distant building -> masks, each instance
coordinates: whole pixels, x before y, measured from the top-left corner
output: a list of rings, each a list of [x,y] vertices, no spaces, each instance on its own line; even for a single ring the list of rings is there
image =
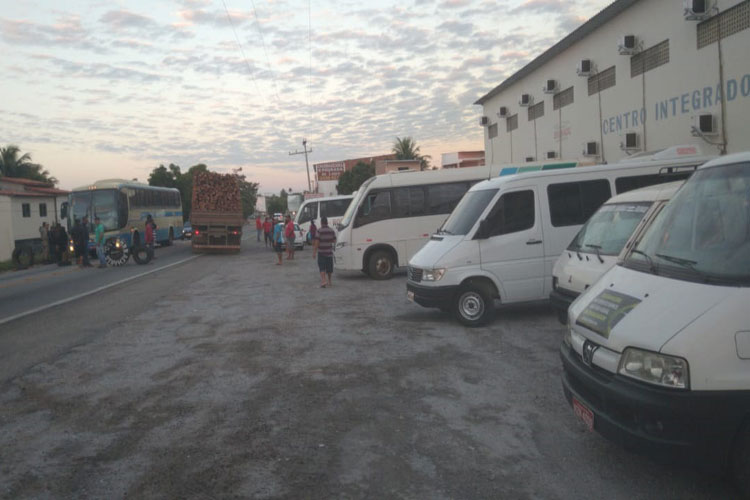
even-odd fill
[[[479,166],[485,166],[485,151],[458,151],[460,152],[448,153],[443,153],[441,156],[441,164],[443,169],[452,168],[459,168]]]
[[[723,149],[730,153],[750,149],[750,71],[748,55],[750,44],[750,1],[726,0],[683,2],[675,0],[615,0],[600,12],[487,93],[476,102],[483,110],[480,124],[483,128],[486,161],[493,164],[516,163],[562,159],[598,163],[613,163],[640,151],[653,151],[688,143],[716,153]]]
[[[329,162],[314,164],[313,167],[315,174],[316,193],[321,193],[325,196],[334,196],[338,194],[336,188],[339,177],[344,171],[351,171],[354,166],[360,162],[369,163],[375,163],[380,160],[390,160],[395,159],[395,154],[382,155]]]
[[[394,160],[377,160],[375,163],[375,171],[376,175],[381,175],[388,172],[412,170],[420,171],[421,160]]]
[[[0,177],[0,261],[5,261],[11,259],[14,248],[19,244],[40,242],[40,236],[39,229],[43,222],[51,224],[58,221],[64,223],[59,216],[62,203],[66,201],[69,191],[57,189],[53,185],[42,182],[18,178]]]

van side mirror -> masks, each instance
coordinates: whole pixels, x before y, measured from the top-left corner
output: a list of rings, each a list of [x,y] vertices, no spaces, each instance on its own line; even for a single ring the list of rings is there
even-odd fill
[[[474,239],[487,239],[490,232],[491,227],[490,226],[490,222],[486,219],[482,219],[479,226]]]

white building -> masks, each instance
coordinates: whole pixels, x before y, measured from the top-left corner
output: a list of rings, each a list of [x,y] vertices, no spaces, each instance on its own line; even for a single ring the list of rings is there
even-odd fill
[[[0,261],[10,260],[16,244],[39,242],[40,236],[39,229],[43,222],[51,224],[58,221],[63,223],[59,217],[61,205],[67,200],[68,191],[60,190],[42,182],[18,178],[0,177]]]
[[[750,150],[750,1],[725,0],[699,1],[655,0],[616,0],[587,22],[503,82],[475,103],[483,107],[485,158],[488,164],[516,163],[556,158],[589,162],[615,162],[638,151],[652,151],[680,144],[697,144],[706,152],[734,152]]]

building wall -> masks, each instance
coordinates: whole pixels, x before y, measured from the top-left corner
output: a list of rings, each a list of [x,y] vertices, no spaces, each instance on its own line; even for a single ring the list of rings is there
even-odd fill
[[[11,222],[11,202],[12,198],[8,196],[0,196],[0,261],[6,261],[11,259],[12,253],[14,246],[13,230]]]
[[[641,0],[546,64],[483,103],[483,115],[489,117],[490,125],[497,124],[497,137],[489,139],[489,126],[483,127],[487,164],[522,163],[527,156],[543,161],[547,151],[556,151],[561,159],[582,159],[583,143],[590,141],[600,142],[601,155],[596,161],[614,162],[628,155],[619,148],[626,132],[638,132],[642,149],[654,150],[680,144],[699,144],[705,153],[718,153],[718,149],[691,135],[694,114],[709,112],[720,117],[718,49],[717,42],[697,49],[697,21],[684,21],[681,2],[670,0]],[[727,102],[725,119],[728,153],[750,149],[750,69],[747,52],[750,42],[750,28],[721,39]],[[625,34],[635,34],[646,49],[669,39],[669,62],[631,79],[630,56],[619,55],[617,49],[618,40]],[[600,72],[614,65],[616,69],[616,85],[589,97],[587,78],[576,76],[577,63],[584,58],[591,59]],[[574,86],[574,103],[553,112],[553,96],[541,92],[546,79],[558,79],[560,91]],[[534,96],[534,104],[544,101],[544,116],[529,122],[527,108],[518,105],[522,92]],[[507,106],[511,115],[518,113],[518,129],[506,132],[506,120],[496,116],[500,106]],[[741,3],[736,0],[716,0],[721,12]],[[719,135],[711,137],[714,142],[722,140]],[[601,97],[601,120],[599,103]]]

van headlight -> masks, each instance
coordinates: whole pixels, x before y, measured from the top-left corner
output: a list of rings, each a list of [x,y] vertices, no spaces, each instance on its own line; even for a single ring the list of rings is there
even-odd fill
[[[628,347],[623,351],[618,368],[618,373],[632,378],[659,386],[680,389],[689,389],[689,370],[687,360],[680,358],[661,354],[636,348]]]
[[[438,281],[442,278],[445,273],[445,268],[440,268],[438,269],[423,269],[422,281]]]

